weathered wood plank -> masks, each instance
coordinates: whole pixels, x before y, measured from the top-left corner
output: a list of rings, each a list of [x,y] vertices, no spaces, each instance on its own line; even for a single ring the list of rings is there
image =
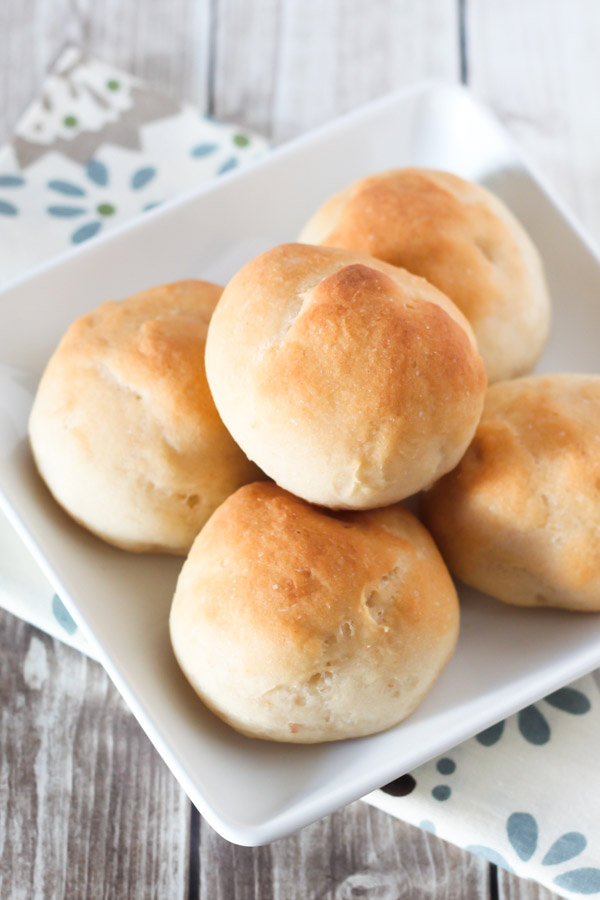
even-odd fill
[[[241,848],[228,844],[206,825],[202,824],[200,879],[198,895],[202,900],[345,900],[358,897],[372,897],[382,900],[434,898],[438,900],[467,900],[488,897],[488,866],[484,861],[362,803],[356,803],[290,837],[263,848]]]
[[[214,37],[211,86],[213,94],[214,113],[217,118],[240,123],[270,137],[275,87],[275,75],[280,48],[278,43],[282,4],[282,0],[264,0],[260,4],[250,3],[245,0],[215,0],[213,28]]]
[[[188,802],[99,665],[7,614],[0,611],[0,897],[14,900],[85,897],[138,898],[184,898],[187,879]]]
[[[533,881],[525,880],[503,870],[498,870],[498,900],[560,900],[559,895],[550,891]]]
[[[600,144],[600,118],[597,114],[600,65],[597,48],[600,44],[600,18],[595,0],[509,0],[501,3],[486,3],[467,0],[467,36],[470,82],[475,91],[492,106],[523,148],[561,195],[582,219],[598,240],[600,236],[600,169],[598,165],[598,148]]]
[[[217,0],[217,35],[215,65],[216,112],[219,116],[241,121],[280,142],[313,127],[390,90],[426,78],[440,77],[454,79],[458,78],[458,20],[455,0],[435,0],[422,4],[384,0],[366,5],[362,0],[270,0],[260,5],[238,0]]]
[[[287,0],[282,18],[273,129],[275,140],[282,141],[391,90],[427,78],[438,77],[452,79],[458,78],[458,33],[456,3],[452,0],[433,0],[427,3],[398,2],[386,0],[366,6],[361,0],[342,0],[324,5],[317,0]]]

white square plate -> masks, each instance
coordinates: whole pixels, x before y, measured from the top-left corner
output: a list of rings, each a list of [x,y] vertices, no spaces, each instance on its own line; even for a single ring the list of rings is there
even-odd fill
[[[434,84],[391,95],[287,145],[255,163],[68,254],[5,290],[0,301],[0,486],[6,511],[75,617],[131,709],[187,793],[215,829],[234,842],[251,845],[268,842],[293,831],[385,783],[600,664],[600,616],[512,608],[464,590],[461,638],[455,657],[425,702],[405,723],[385,733],[353,741],[303,747],[267,743],[241,737],[206,710],[181,675],[171,653],[166,622],[180,559],[130,555],[112,548],[77,526],[57,507],[35,473],[26,437],[26,422],[40,372],[69,322],[107,298],[119,298],[151,285],[195,275],[224,283],[240,265],[264,248],[295,238],[302,224],[327,196],[364,174],[404,165],[439,167],[485,184],[501,195],[532,234],[545,260],[554,306],[553,333],[540,369],[592,372],[597,368],[600,327],[600,262],[583,236],[524,164],[502,127],[461,88]]]

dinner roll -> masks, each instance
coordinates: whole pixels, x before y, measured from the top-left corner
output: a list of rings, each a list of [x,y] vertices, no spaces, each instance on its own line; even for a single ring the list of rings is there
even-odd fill
[[[488,391],[483,416],[473,441],[458,467],[439,481],[424,499],[424,517],[451,571],[468,584],[506,602],[517,605],[561,607],[576,610],[600,610],[600,376],[564,375],[531,377],[495,385]]]
[[[448,173],[423,169],[401,169],[361,179],[328,200],[306,225],[299,240],[367,253],[424,277],[453,300],[472,325],[490,382],[526,374],[533,369],[548,337],[550,318],[550,303],[539,255],[524,229],[501,201],[486,189]]]
[[[291,244],[274,248],[246,264],[228,284],[213,316],[207,341],[207,374],[216,405],[225,423],[244,451],[278,484],[306,500],[334,508],[371,508],[387,505],[414,493],[456,465],[471,439],[482,409],[485,384],[484,368],[467,321],[444,295],[422,279],[375,259],[337,249]]]
[[[171,637],[175,654],[188,680],[207,705],[234,728],[247,735],[281,741],[308,743],[361,736],[386,729],[404,719],[425,696],[453,653],[458,635],[459,611],[455,587],[430,535],[413,515],[399,505],[370,513],[333,513],[315,508],[271,483],[261,482],[241,488],[216,511],[198,536],[180,574],[170,616]]]
[[[105,540],[127,550],[186,553],[204,522],[225,498],[243,484],[261,476],[236,445],[221,421],[210,395],[204,368],[204,351],[208,323],[222,289],[210,283],[190,280],[154,288],[119,302],[107,302],[71,325],[49,362],[39,386],[30,420],[30,440],[37,468],[57,500],[72,517]]]

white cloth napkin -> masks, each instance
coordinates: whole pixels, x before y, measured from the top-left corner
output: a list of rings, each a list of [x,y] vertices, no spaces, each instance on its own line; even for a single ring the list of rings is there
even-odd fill
[[[76,48],[66,50],[43,86],[42,96],[25,113],[11,142],[0,150],[0,279],[4,280],[176,194],[266,151],[266,140],[244,129],[210,120],[191,107],[166,98],[129,75],[83,56]],[[600,894],[600,692],[594,676],[588,676],[537,703],[365,798],[369,803],[436,834],[522,876],[536,880],[566,897]],[[89,655],[94,655],[73,620],[5,519],[0,518],[0,606]]]

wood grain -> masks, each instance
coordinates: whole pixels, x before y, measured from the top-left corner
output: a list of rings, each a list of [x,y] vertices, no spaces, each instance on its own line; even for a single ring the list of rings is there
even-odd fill
[[[581,218],[596,238],[600,240],[600,167],[597,162],[600,144],[600,117],[598,113],[598,85],[600,81],[600,55],[593,49],[600,46],[600,14],[595,0],[510,0],[489,3],[467,0],[467,36],[470,83],[476,93],[491,105],[522,147],[567,203]]]
[[[267,0],[259,7],[244,0],[218,0],[216,5],[215,112],[218,117],[241,121],[280,142],[329,120],[392,89],[426,78],[446,78],[454,80],[458,77],[458,18],[455,0],[429,0],[424,4],[403,0],[380,0],[367,6],[363,0],[285,0]]]
[[[519,878],[515,875],[502,870],[498,870],[498,900],[561,900],[557,895],[535,882]]]
[[[484,861],[362,803],[355,803],[293,836],[276,842],[269,847],[255,849],[234,847],[203,826],[201,848],[201,880],[198,895],[203,900],[317,900],[353,900],[358,897],[393,900],[397,898],[449,900],[486,897],[488,893],[488,866]]]
[[[132,717],[100,666],[6,613],[0,611],[0,896],[12,900],[108,897],[141,900],[184,897],[187,880],[188,801]]]

